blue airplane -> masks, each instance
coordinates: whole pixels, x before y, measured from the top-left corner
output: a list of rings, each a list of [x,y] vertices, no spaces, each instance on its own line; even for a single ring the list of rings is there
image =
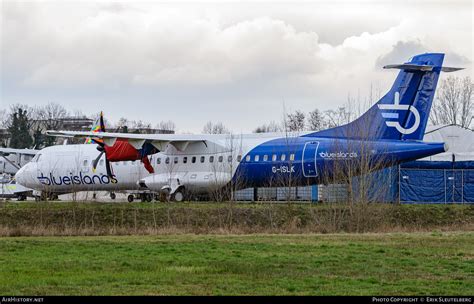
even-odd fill
[[[60,193],[85,190],[104,190],[108,191],[146,189],[169,194],[173,200],[182,201],[187,193],[201,193],[231,184],[237,189],[249,187],[277,187],[290,181],[292,186],[309,185],[336,181],[367,172],[368,168],[376,170],[447,151],[445,143],[428,143],[422,141],[428,119],[440,72],[453,72],[460,68],[442,67],[444,54],[429,53],[414,56],[408,63],[384,66],[384,68],[401,70],[392,87],[381,99],[359,118],[345,125],[321,131],[263,133],[259,134],[180,135],[172,134],[138,134],[99,132],[47,131],[50,136],[91,138],[99,144],[98,150],[92,145],[77,145],[57,146],[45,148],[28,164],[17,173],[17,181],[25,186],[41,191]],[[146,169],[138,163],[145,163]]]

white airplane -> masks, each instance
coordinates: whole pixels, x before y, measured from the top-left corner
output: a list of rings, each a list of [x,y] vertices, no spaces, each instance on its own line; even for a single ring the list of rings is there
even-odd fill
[[[441,66],[445,55],[433,53],[417,55],[405,64],[385,66],[401,70],[389,92],[364,114],[349,124],[326,130],[303,132],[299,134],[270,133],[239,135],[193,135],[106,133],[102,123],[100,132],[48,131],[48,135],[66,137],[90,137],[97,145],[72,145],[48,147],[36,155],[31,162],[20,169],[16,175],[17,182],[39,192],[56,194],[88,190],[104,190],[108,191],[145,189],[168,194],[174,201],[182,201],[187,193],[208,193],[210,189],[218,189],[229,185],[234,188],[281,186],[290,179],[292,186],[308,185],[322,183],[328,178],[338,178],[335,169],[359,163],[365,158],[371,163],[379,162],[386,167],[444,152],[448,148],[442,143],[428,143],[422,141],[440,71],[450,72],[458,69]],[[356,169],[353,174],[359,173]]]
[[[0,174],[5,174],[14,175],[19,169],[19,168],[23,166],[31,160],[36,154],[40,150],[26,149],[2,148],[0,148]]]

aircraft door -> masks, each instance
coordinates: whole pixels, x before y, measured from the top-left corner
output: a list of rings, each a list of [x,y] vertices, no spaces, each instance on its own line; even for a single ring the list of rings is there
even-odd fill
[[[315,141],[311,141],[313,142],[306,142],[303,151],[302,159],[303,173],[304,177],[315,177],[318,175],[317,170],[317,163],[316,165],[317,157],[317,153],[319,145],[319,142]]]

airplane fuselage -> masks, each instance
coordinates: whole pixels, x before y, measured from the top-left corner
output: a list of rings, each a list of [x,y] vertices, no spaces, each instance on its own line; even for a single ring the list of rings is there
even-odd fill
[[[185,151],[180,151],[170,145],[162,152],[149,156],[150,161],[155,171],[152,175],[147,172],[139,161],[128,161],[112,162],[113,177],[107,176],[104,159],[100,159],[96,171],[92,169],[92,162],[99,154],[95,145],[70,145],[49,147],[44,149],[28,164],[21,169],[17,177],[20,183],[35,190],[62,193],[91,190],[117,191],[122,190],[147,189],[158,192],[165,190],[173,192],[180,188],[197,193],[203,193],[232,183],[236,189],[251,187],[279,187],[289,185],[300,186],[331,182],[343,179],[350,172],[351,176],[364,172],[367,166],[378,169],[446,151],[443,143],[426,143],[417,141],[383,140],[354,140],[307,136],[310,132],[302,134],[286,134],[274,133],[239,135],[203,135],[209,142],[194,142],[189,144]]]

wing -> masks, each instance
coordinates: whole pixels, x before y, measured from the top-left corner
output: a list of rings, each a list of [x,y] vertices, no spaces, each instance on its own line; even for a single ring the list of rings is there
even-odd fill
[[[168,144],[173,146],[180,151],[185,151],[190,143],[202,143],[207,146],[208,140],[202,136],[194,135],[159,134],[144,134],[122,133],[101,132],[99,133],[93,132],[71,131],[59,131],[49,130],[45,133],[50,136],[74,138],[88,138],[86,137],[102,139],[107,146],[113,146],[117,139],[126,140],[136,149],[141,149],[145,143],[150,143],[160,151],[166,150],[165,149]]]
[[[31,155],[35,155],[41,150],[27,149],[22,149],[4,148],[0,148],[0,155],[7,156],[11,154]]]

